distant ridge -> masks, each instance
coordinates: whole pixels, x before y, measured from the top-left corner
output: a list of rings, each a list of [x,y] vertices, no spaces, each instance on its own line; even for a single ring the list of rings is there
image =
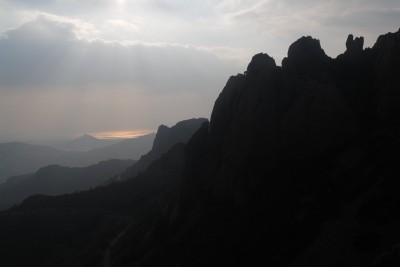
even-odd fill
[[[108,140],[110,139],[105,140],[96,138],[88,134],[85,134],[75,139],[59,145],[56,148],[68,151],[88,151],[92,149],[99,148],[100,148],[114,144],[122,140],[116,139],[118,140]]]
[[[111,159],[126,159],[137,160],[151,149],[155,134],[150,134],[139,137],[120,141],[104,147],[92,149],[86,152],[80,151],[65,151],[51,147],[34,145],[22,143],[0,143],[0,184],[8,178],[12,176],[21,175],[36,172],[39,168],[54,164],[70,167],[83,167],[98,163],[98,162]],[[84,139],[92,140],[94,137],[84,135]]]

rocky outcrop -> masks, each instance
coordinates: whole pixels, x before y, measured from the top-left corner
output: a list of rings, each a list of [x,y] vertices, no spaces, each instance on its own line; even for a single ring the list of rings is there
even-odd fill
[[[269,73],[270,71],[276,67],[276,64],[273,58],[269,57],[267,54],[259,53],[253,57],[250,63],[247,68],[246,74],[250,76],[257,75],[261,75]]]
[[[321,48],[319,40],[313,38],[309,36],[298,39],[298,40],[289,46],[287,58],[284,58],[282,62],[282,67],[288,71],[294,73],[298,75],[307,75],[319,78],[323,78],[321,76],[326,69],[331,60],[325,53],[323,49]]]
[[[349,34],[349,35],[346,42],[346,52],[354,54],[358,54],[362,52],[363,51],[364,39],[363,37],[356,37],[354,40],[354,36],[351,34]]]
[[[283,60],[282,67],[276,66],[274,60],[266,54],[256,54],[250,63],[245,74],[231,77],[216,101],[209,125],[205,124],[187,144],[184,177],[175,198],[166,205],[165,213],[157,222],[157,227],[150,231],[145,258],[140,253],[134,252],[138,265],[153,265],[206,266],[211,264],[221,266],[248,266],[261,261],[267,266],[308,266],[313,263],[324,262],[324,266],[367,266],[372,264],[382,246],[389,247],[388,235],[368,231],[355,214],[364,204],[379,183],[386,180],[384,173],[395,169],[400,157],[394,151],[399,150],[399,118],[394,103],[400,101],[398,81],[400,70],[398,63],[398,32],[381,37],[372,49],[363,50],[363,38],[354,38],[350,35],[346,43],[347,51],[335,59],[326,56],[318,40],[303,36],[289,47],[288,57]],[[368,255],[358,252],[369,251]],[[358,232],[351,236],[351,230]],[[161,252],[168,247],[168,253]]]

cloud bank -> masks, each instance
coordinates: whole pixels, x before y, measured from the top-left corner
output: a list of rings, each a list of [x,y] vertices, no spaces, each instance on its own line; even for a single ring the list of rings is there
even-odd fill
[[[235,71],[234,62],[222,59],[202,49],[188,46],[157,43],[133,43],[123,44],[116,42],[108,42],[101,40],[87,40],[79,38],[79,33],[85,30],[86,25],[81,26],[78,22],[55,20],[51,17],[40,15],[33,21],[25,23],[16,29],[5,32],[0,40],[0,85],[4,88],[19,89],[71,87],[78,88],[96,86],[107,86],[140,88],[154,92],[172,92],[192,90],[207,90],[216,85],[221,78]]]

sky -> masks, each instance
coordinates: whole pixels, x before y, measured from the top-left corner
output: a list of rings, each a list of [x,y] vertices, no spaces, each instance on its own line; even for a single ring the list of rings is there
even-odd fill
[[[322,47],[329,56],[334,57],[343,52],[348,34],[365,37],[365,47],[372,46],[380,34],[397,31],[400,26],[400,0],[339,0],[335,1],[297,0],[185,0],[0,0],[0,142],[70,139],[86,133],[107,133],[140,130],[156,130],[161,123],[170,126],[181,120],[197,117],[209,118],[215,101],[230,76],[244,72],[253,55],[260,52],[269,53],[279,66],[287,53],[288,46],[302,36],[310,35],[320,40]]]

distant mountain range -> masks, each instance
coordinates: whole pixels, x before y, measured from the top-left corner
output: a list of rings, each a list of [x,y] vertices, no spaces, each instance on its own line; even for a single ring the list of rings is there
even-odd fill
[[[141,157],[139,162],[131,160],[113,160],[103,161],[97,164],[86,167],[76,167],[74,168],[56,165],[51,165],[41,168],[35,173],[17,176],[13,176],[7,179],[5,183],[0,184],[0,209],[6,208],[19,203],[26,198],[32,195],[38,194],[51,195],[58,195],[85,190],[101,185],[134,177],[141,171],[145,171],[149,165],[158,159],[172,147],[179,143],[185,144],[196,131],[200,128],[201,124],[209,120],[201,118],[197,119],[191,119],[179,122],[170,128],[161,124],[154,140],[152,150],[145,155]],[[131,153],[132,145],[134,139],[127,139],[111,146],[107,147],[107,155],[129,157]],[[104,155],[103,148],[98,148],[86,153],[89,157],[93,159],[100,155]],[[78,138],[76,143],[87,140],[92,140],[94,139],[87,135],[82,138]],[[135,149],[139,149],[139,145],[135,145]],[[118,179],[110,179],[113,177],[118,177]]]
[[[82,136],[70,141],[64,143],[59,145],[56,145],[55,148],[68,151],[88,151],[92,149],[100,148],[104,147],[109,146],[118,142],[122,140],[99,139],[87,134],[82,135]]]
[[[45,146],[32,145],[23,143],[4,143],[0,144],[0,184],[8,178],[12,176],[21,175],[35,172],[40,168],[48,165],[55,164],[71,167],[80,167],[92,165],[104,160],[115,159],[129,159],[136,160],[151,149],[155,134],[151,134],[139,137],[123,140],[105,147],[92,149],[86,152],[72,151],[65,151]],[[94,140],[87,136],[82,139],[78,140],[73,144],[83,143],[86,140]]]

